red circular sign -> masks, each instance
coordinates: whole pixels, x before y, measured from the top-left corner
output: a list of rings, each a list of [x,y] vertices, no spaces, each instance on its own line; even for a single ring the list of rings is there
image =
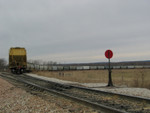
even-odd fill
[[[105,54],[106,58],[110,59],[111,57],[112,59],[113,54],[114,53],[110,50],[106,50]]]

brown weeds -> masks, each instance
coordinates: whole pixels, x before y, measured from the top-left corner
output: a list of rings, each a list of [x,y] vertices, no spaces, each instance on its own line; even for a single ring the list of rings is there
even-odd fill
[[[45,76],[48,77],[58,78],[59,79],[72,81],[76,82],[85,83],[107,83],[108,81],[108,70],[84,70],[80,71],[45,71],[33,72],[39,75]],[[112,70],[112,77],[114,85],[121,86],[138,87],[149,88],[150,90],[150,69],[117,69],[115,70],[116,69]]]

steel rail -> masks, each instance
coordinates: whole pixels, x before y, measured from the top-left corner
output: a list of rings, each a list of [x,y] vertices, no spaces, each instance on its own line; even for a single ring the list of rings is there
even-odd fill
[[[109,112],[114,113],[127,113],[127,112],[120,110],[110,107],[100,104],[98,104],[94,102],[89,101],[81,98],[72,96],[67,94],[63,92],[58,91],[51,89],[50,89],[46,87],[41,86],[37,84],[33,83],[30,82],[25,80],[25,79],[18,78],[18,77],[16,78],[10,77],[0,74],[0,76],[5,77],[9,79],[14,79],[12,80],[18,81],[25,84],[38,88],[52,93],[55,94],[65,97],[78,102],[83,103],[83,104],[91,107],[95,109],[100,110],[107,113],[107,112],[111,113]]]
[[[107,94],[108,96],[108,94],[114,96],[116,96],[122,98],[133,100],[140,101],[140,102],[143,101],[150,104],[150,98],[142,97],[138,96],[134,96],[122,94],[110,92],[97,90],[85,87],[73,85],[69,85],[74,88],[75,88],[89,91],[99,93]]]
[[[109,95],[116,96],[121,98],[130,99],[138,101],[141,101],[139,102],[143,101],[147,103],[150,103],[150,98],[142,97],[138,96],[134,96],[122,94],[110,92],[97,90],[90,88],[80,86],[74,85],[70,85],[59,83],[52,81],[46,80],[39,78],[37,78],[24,74],[21,75],[25,75],[23,76],[29,79],[31,78],[32,79],[38,80],[44,82],[51,83],[49,84],[54,84],[56,86],[73,87],[72,88],[80,89],[93,92],[98,93],[106,94]],[[10,75],[14,75],[14,76],[19,77],[17,76],[13,74]],[[8,74],[10,73],[6,73],[4,74]]]
[[[74,85],[72,85],[68,84],[70,85],[55,82],[47,80],[41,79],[42,78],[37,78],[24,74],[23,75],[30,77],[30,78],[42,81],[53,84],[60,86],[58,85],[62,86],[66,86],[78,89],[86,90],[92,92],[105,94],[113,96],[115,96],[126,99],[139,101],[142,102],[143,101],[150,104],[150,98],[142,97],[138,96],[134,96],[123,94],[110,92],[97,90],[90,88],[80,86]]]
[[[86,92],[87,94],[87,92],[93,94],[94,94],[94,92],[98,94],[103,97],[104,94],[104,96],[107,95],[107,97],[114,98],[114,97],[119,100],[126,100],[124,101],[128,100],[130,103],[130,101],[139,104],[137,103],[141,103],[146,104],[146,106],[148,105],[149,107],[150,103],[149,105],[150,101],[150,98],[138,97],[139,96],[134,97],[136,96],[132,96],[121,94],[109,92],[96,90],[89,88],[73,85],[61,84],[56,82],[45,80],[41,78],[38,78],[32,77],[28,75],[24,74],[25,75],[14,75],[12,76],[19,77],[24,77],[21,79],[28,79],[30,82],[30,80],[34,82],[35,80],[36,82],[37,83],[41,82],[43,83],[50,84],[46,87],[48,87],[55,90],[64,91],[65,93],[67,92],[69,94],[76,96],[78,95],[79,96],[77,97],[84,98],[84,95],[83,97],[81,93],[81,96],[75,93],[71,93],[69,92],[71,91],[72,92],[72,89],[74,92],[74,89],[78,91],[82,91],[81,92],[85,90]],[[118,109],[118,108],[117,106],[114,107],[114,105],[112,105],[108,103],[109,104],[105,104],[105,106],[112,106],[110,107],[115,108]],[[143,113],[143,110],[142,110],[143,109],[147,109],[147,107],[145,108],[145,104],[141,109]],[[122,109],[122,108],[124,105],[125,104],[119,103],[123,105],[120,105],[121,108],[119,108],[119,109]],[[99,102],[97,100],[93,102],[97,103],[97,102],[101,104],[103,103]],[[90,101],[94,101],[92,99],[88,98],[86,98]],[[123,110],[121,111],[129,111],[125,109],[123,107]],[[71,89],[69,90],[65,90],[67,89]],[[46,86],[41,86],[44,87]],[[80,89],[82,90],[79,90]],[[128,109],[128,106],[127,108]]]

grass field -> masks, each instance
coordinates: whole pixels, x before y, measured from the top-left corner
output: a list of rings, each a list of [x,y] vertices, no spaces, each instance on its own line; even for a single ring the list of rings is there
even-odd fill
[[[45,71],[33,72],[39,75],[45,76],[48,77],[58,78],[59,79],[73,81],[83,83],[108,83],[108,70],[86,70],[82,71]],[[119,70],[116,69],[112,70],[112,74],[113,84],[119,86],[137,87],[148,88],[150,89],[150,69],[117,69]]]

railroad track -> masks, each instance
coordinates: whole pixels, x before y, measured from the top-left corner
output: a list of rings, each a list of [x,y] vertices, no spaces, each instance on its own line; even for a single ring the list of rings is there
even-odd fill
[[[55,94],[60,95],[73,100],[77,101],[86,105],[90,106],[95,109],[102,110],[103,112],[116,113],[129,113],[127,112],[134,113],[146,113],[150,112],[150,99],[146,98],[137,97],[119,94],[101,91],[95,90],[88,88],[78,86],[63,84],[53,82],[37,78],[32,77],[24,74],[20,75],[13,75],[8,73],[4,73],[0,75],[3,77],[5,77],[18,81],[28,85],[29,86],[44,90],[48,91]]]

